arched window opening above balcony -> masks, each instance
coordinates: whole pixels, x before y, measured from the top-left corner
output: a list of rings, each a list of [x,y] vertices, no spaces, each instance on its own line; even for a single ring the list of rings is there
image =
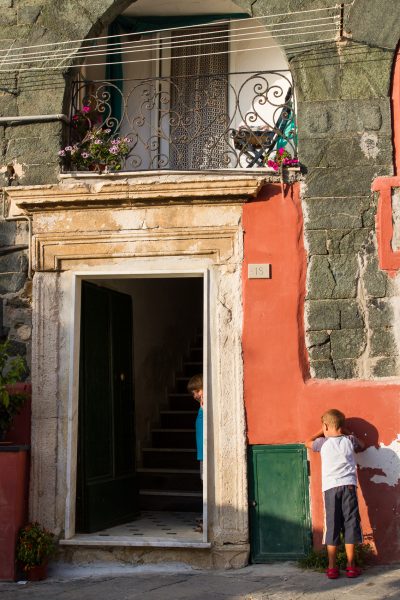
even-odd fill
[[[66,170],[116,170],[133,171],[170,170],[177,171],[263,168],[278,170],[283,159],[288,164],[296,164],[296,138],[294,97],[292,79],[284,53],[262,22],[250,17],[231,0],[165,1],[137,0],[100,35],[95,47],[89,49],[72,85],[69,136],[66,147],[60,153],[66,161]]]

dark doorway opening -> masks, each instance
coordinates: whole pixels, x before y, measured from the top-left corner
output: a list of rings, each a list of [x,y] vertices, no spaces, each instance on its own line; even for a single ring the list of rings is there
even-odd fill
[[[132,524],[131,535],[139,535],[137,525],[144,516],[151,525],[161,522],[159,534],[172,535],[157,514],[172,513],[189,526],[196,515],[201,516],[203,505],[202,489],[196,452],[195,423],[198,405],[186,391],[187,382],[192,375],[203,372],[203,277],[141,277],[129,279],[100,279],[82,283],[80,376],[76,523],[76,533],[96,533],[125,524]]]

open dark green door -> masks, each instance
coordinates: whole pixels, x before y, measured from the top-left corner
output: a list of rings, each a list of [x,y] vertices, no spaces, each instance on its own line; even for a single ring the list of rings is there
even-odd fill
[[[82,282],[79,414],[78,467],[77,490],[77,531],[90,533],[131,520],[138,514],[138,489],[135,462],[134,404],[132,374],[132,309],[130,296],[88,283]]]
[[[250,476],[249,489],[251,556],[253,563],[263,563],[272,560],[285,560],[296,559],[306,554],[311,546],[311,532],[309,508],[307,453],[303,445],[295,444],[291,445],[258,445],[249,447],[249,472]]]

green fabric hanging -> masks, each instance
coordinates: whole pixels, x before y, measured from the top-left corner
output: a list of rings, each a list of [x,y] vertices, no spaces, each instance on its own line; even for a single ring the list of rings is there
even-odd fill
[[[276,146],[277,149],[284,148],[287,144],[289,140],[293,140],[294,144],[298,143],[297,142],[297,137],[295,133],[296,130],[294,116],[292,111],[292,115],[282,132],[284,137],[279,137]]]
[[[122,114],[123,70],[123,60],[119,50],[121,50],[121,40],[120,35],[134,33],[143,33],[154,30],[163,29],[174,29],[180,27],[189,27],[201,24],[208,24],[219,21],[229,19],[247,19],[249,15],[241,13],[236,13],[232,14],[201,15],[187,16],[170,16],[166,17],[162,16],[136,17],[119,15],[108,27],[108,36],[116,36],[108,40],[107,62],[105,76],[107,81],[112,81],[114,86],[109,86],[111,115],[121,122]]]

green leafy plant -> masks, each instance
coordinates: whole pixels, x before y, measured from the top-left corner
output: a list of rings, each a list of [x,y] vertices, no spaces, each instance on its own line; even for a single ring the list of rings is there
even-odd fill
[[[0,343],[0,436],[7,432],[11,425],[14,418],[20,411],[26,399],[24,395],[11,392],[10,387],[15,383],[20,382],[22,377],[26,371],[26,365],[24,359],[20,356],[11,358],[9,349],[10,347],[9,342]]]
[[[310,570],[323,571],[327,569],[328,565],[328,557],[325,547],[324,549],[317,551],[313,549],[303,558],[299,559],[298,563],[301,568]],[[368,543],[357,544],[355,548],[355,562],[358,567],[362,567],[369,562],[373,554],[372,546]],[[347,564],[347,559],[345,550],[344,541],[342,540],[337,552],[337,564],[338,568],[345,569]]]
[[[28,571],[36,566],[40,566],[46,563],[51,556],[55,553],[56,549],[55,536],[41,525],[37,522],[32,522],[20,529],[16,549],[16,559],[22,563],[24,571]]]
[[[127,137],[122,137],[113,133],[112,128],[102,126],[102,120],[100,114],[87,105],[83,105],[81,109],[72,117],[73,142],[62,149],[58,152],[59,156],[65,159],[67,163],[71,163],[78,169],[102,171],[108,169],[116,171],[121,170],[122,163],[128,155],[130,151],[129,143],[133,141]]]

